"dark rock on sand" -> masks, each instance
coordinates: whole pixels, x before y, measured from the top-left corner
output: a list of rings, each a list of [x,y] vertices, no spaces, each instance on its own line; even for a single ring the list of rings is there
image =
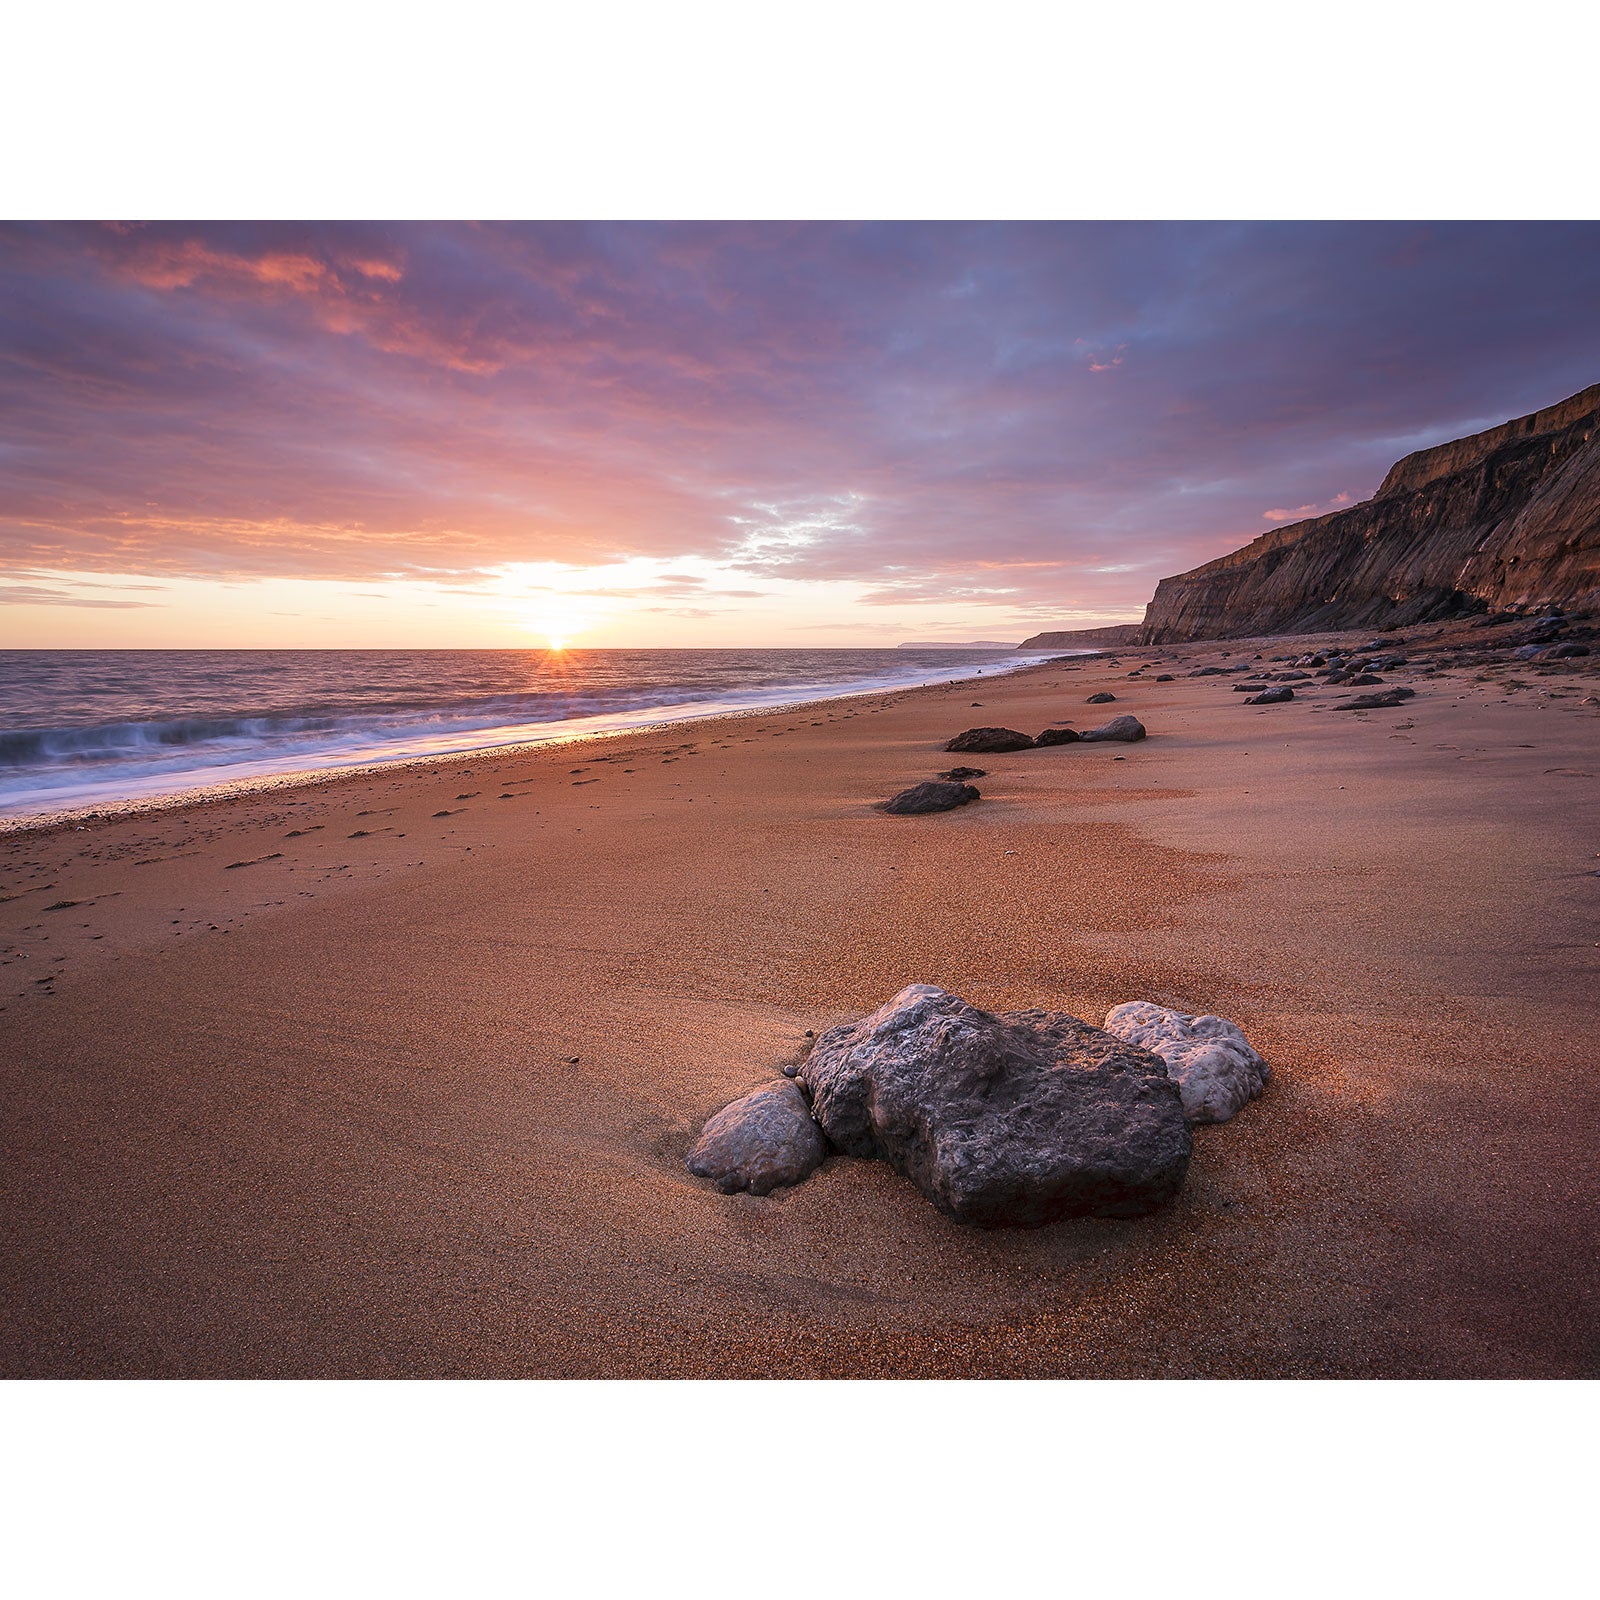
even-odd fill
[[[1351,686],[1361,687],[1381,684],[1384,679],[1369,672],[1364,672],[1347,678]]]
[[[1038,747],[1056,746],[1079,741],[1081,735],[1075,730],[1068,728],[1049,728],[1042,731],[1033,742]]]
[[[881,809],[891,815],[920,815],[950,810],[980,798],[980,792],[970,784],[942,781],[927,781],[899,793],[882,805]]]
[[[1247,697],[1244,703],[1248,705],[1269,705],[1291,701],[1296,697],[1293,688],[1287,685],[1281,685],[1276,687],[1266,688],[1254,695]]]
[[[812,1098],[813,1113],[830,1140],[849,1155],[883,1158],[948,1215],[981,1226],[1041,1226],[1072,1215],[1127,1216],[1144,1214],[1174,1197],[1190,1160],[1191,1140],[1178,1086],[1157,1056],[1066,1014],[1030,1010],[993,1016],[932,985],[911,985],[868,1018],[827,1031],[798,1071]]]
[[[986,770],[962,766],[957,766],[936,775],[941,779],[951,782],[962,782],[987,775]]]
[[[1591,654],[1591,646],[1578,643],[1564,643],[1555,646],[1548,651],[1547,658],[1553,660],[1570,659],[1584,657]]]
[[[1114,694],[1107,692],[1099,692],[1087,697],[1086,704],[1102,704],[1114,702],[1116,698]]]
[[[686,1161],[693,1174],[713,1180],[724,1194],[746,1190],[763,1196],[777,1186],[796,1184],[814,1171],[827,1154],[827,1143],[800,1090],[788,1079],[758,1088],[718,1112],[707,1123]]]
[[[1356,696],[1349,700],[1336,705],[1332,709],[1346,711],[1381,709],[1398,706],[1408,699],[1414,697],[1415,691],[1408,688],[1398,687],[1385,690],[1379,693]]]
[[[1138,719],[1131,715],[1123,715],[1113,719],[1099,728],[1080,732],[1079,739],[1085,742],[1135,742],[1146,738],[1146,729]]]
[[[1231,690],[1236,693],[1259,693],[1265,691],[1268,687],[1267,683],[1258,682],[1236,683]]]
[[[1159,674],[1155,680],[1158,683],[1162,683],[1174,681],[1174,675],[1170,674]]]
[[[1028,735],[1010,729],[997,727],[980,727],[967,730],[951,739],[943,748],[950,753],[1003,753],[1031,748],[1034,742]]]

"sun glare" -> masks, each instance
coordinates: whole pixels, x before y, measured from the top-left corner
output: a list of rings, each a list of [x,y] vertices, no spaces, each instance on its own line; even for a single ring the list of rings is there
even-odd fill
[[[574,639],[593,625],[590,619],[564,610],[556,611],[545,605],[524,612],[518,619],[521,626],[534,635],[542,636],[551,653],[563,653],[572,646]]]

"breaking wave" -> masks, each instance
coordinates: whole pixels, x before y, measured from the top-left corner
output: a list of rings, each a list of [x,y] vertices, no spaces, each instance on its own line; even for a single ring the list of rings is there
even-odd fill
[[[884,689],[951,681],[1028,665],[1039,656],[940,650],[776,650],[772,651],[574,651],[555,661],[532,652],[0,652],[0,815],[40,815],[116,801],[175,794],[230,781],[439,755],[630,728]],[[86,712],[136,707],[159,714],[90,720]],[[515,687],[484,693],[496,676],[515,680]],[[528,686],[542,674],[549,687]]]

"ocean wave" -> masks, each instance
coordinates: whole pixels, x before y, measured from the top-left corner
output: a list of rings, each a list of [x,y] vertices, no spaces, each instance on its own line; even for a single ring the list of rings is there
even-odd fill
[[[891,661],[851,677],[711,683],[683,678],[630,687],[609,685],[467,696],[448,702],[391,697],[354,707],[317,699],[271,710],[0,729],[0,815],[38,816],[113,802],[175,795],[219,784],[310,771],[462,753],[495,746],[541,742],[743,711],[770,710],[825,698],[944,682],[1018,669],[1040,658],[1031,656],[993,660]]]
[[[703,688],[685,688],[677,692],[643,691],[571,695],[500,696],[469,703],[432,707],[401,704],[391,711],[302,709],[297,711],[110,723],[80,727],[39,727],[0,731],[0,770],[29,770],[91,765],[209,747],[222,759],[237,750],[333,742],[378,741],[562,721],[653,706],[668,707],[706,698]]]

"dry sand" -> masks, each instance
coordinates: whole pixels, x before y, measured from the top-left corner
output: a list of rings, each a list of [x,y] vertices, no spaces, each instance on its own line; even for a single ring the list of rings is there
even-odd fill
[[[1127,679],[1139,660],[1237,662],[1238,645],[1151,652],[536,751],[498,752],[0,838],[0,1053],[5,1119],[0,1371],[12,1376],[1576,1376],[1596,1373],[1596,929],[1600,720],[1586,663],[1410,678],[1418,697],[1397,711],[1334,713],[1337,691],[1258,710],[1223,678]],[[1048,1006],[1099,1021],[1108,1005],[1138,996],[1237,1019],[1275,1068],[1267,1094],[1228,1125],[1201,1129],[1185,1193],[1159,1216],[987,1233],[951,1223],[883,1165],[835,1158],[805,1184],[764,1199],[722,1196],[684,1170],[683,1155],[706,1114],[777,1071],[813,1031],[873,1008],[908,981],[936,982],[988,1007]],[[940,741],[971,724],[1087,726],[1126,710],[1148,723],[1149,741],[951,758]],[[988,769],[981,802],[942,816],[890,819],[871,804],[958,761]]]

